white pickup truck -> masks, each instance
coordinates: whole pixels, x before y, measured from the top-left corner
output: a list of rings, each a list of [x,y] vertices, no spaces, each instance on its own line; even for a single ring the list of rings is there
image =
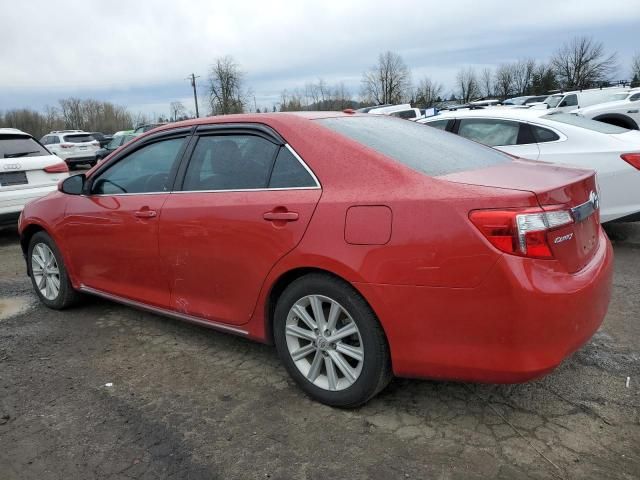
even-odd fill
[[[578,109],[572,112],[591,119],[615,125],[624,128],[638,130],[640,129],[640,88],[636,88],[619,95],[619,99]]]

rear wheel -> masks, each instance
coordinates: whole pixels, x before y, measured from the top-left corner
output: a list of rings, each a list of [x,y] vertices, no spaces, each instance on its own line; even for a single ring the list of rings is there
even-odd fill
[[[33,287],[40,300],[49,308],[62,309],[69,307],[78,301],[80,294],[74,290],[69,279],[62,257],[55,243],[46,232],[38,232],[30,239],[28,251],[29,270]]]
[[[279,355],[289,373],[307,394],[318,401],[332,406],[349,408],[363,404],[386,386],[391,378],[390,359],[385,335],[374,313],[364,299],[348,284],[325,274],[311,274],[294,281],[282,294],[276,306],[274,322],[274,336]]]

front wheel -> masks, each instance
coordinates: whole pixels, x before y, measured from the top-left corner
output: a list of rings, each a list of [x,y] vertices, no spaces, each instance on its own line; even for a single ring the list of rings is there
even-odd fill
[[[30,239],[28,250],[29,271],[33,287],[40,300],[48,307],[54,309],[63,309],[75,304],[81,295],[73,289],[61,255],[55,243],[46,232],[38,232]]]
[[[279,355],[290,375],[309,396],[323,403],[336,407],[351,408],[363,404],[385,387],[391,378],[389,351],[384,333],[373,311],[360,294],[347,283],[326,274],[310,274],[295,281],[285,289],[277,303],[274,320],[274,338]]]

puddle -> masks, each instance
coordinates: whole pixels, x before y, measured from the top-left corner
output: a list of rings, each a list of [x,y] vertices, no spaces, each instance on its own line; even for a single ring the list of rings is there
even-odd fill
[[[27,296],[18,296],[11,298],[0,298],[0,320],[6,319],[11,317],[22,313],[27,310],[30,306],[31,302],[31,298]]]

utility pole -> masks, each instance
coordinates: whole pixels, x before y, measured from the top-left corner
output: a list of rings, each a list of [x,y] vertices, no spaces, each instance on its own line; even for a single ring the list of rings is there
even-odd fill
[[[196,78],[199,78],[199,76],[195,76],[194,72],[186,79],[190,80],[193,91],[195,106],[196,114],[196,118],[199,118],[199,114],[198,103],[196,88]]]

